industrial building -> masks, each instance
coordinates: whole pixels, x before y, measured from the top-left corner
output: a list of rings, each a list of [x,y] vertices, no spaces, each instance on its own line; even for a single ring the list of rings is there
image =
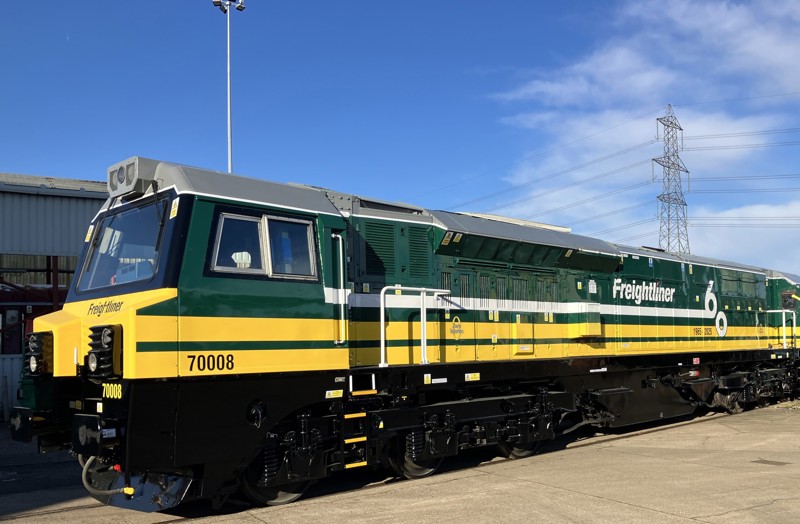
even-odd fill
[[[7,420],[9,407],[15,403],[21,370],[24,335],[34,317],[59,309],[63,304],[83,243],[89,222],[95,215],[107,197],[106,182],[76,180],[0,173],[0,416]]]

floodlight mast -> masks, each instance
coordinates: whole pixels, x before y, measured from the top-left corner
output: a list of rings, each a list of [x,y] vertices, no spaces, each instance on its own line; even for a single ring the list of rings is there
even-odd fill
[[[230,9],[233,5],[237,11],[244,11],[245,7],[244,0],[212,0],[213,5],[217,7],[226,15],[227,23],[227,125],[228,147],[228,173],[232,173],[232,128],[231,105],[231,54],[230,31]]]

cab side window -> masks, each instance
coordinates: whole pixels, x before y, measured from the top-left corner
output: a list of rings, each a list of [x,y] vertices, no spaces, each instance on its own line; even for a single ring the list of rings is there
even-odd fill
[[[271,265],[271,275],[276,276],[283,276],[301,278],[316,277],[315,258],[313,249],[312,222],[274,217],[267,217],[269,241],[269,250]]]
[[[249,273],[264,273],[262,250],[261,220],[257,218],[223,214],[219,222],[213,264],[214,270],[223,271]]]
[[[211,266],[214,272],[237,273],[287,279],[316,279],[317,273],[313,225],[312,221],[273,215],[251,216],[241,215],[222,212],[219,217],[214,246]]]

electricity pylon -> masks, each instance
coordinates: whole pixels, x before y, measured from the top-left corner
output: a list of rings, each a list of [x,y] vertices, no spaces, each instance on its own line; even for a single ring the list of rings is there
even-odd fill
[[[666,116],[657,119],[664,129],[664,156],[652,159],[663,167],[663,184],[662,193],[658,196],[660,221],[659,246],[664,251],[676,253],[690,253],[687,222],[687,205],[683,194],[681,172],[689,173],[679,156],[678,131],[682,134],[683,130],[673,112],[671,105],[667,105]]]

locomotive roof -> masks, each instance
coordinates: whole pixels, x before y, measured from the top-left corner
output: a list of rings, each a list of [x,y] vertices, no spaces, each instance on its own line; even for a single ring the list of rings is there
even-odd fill
[[[157,181],[159,186],[163,188],[174,186],[178,193],[190,193],[209,196],[228,198],[246,202],[264,204],[299,210],[336,215],[341,214],[323,193],[312,188],[273,182],[216,171],[135,157],[124,162],[136,161],[143,172],[142,177]]]
[[[800,276],[790,273],[779,271],[769,270],[767,276],[772,279],[781,278],[788,280],[791,284],[796,285],[800,285]]]
[[[701,265],[727,268],[758,273],[765,273],[767,270],[765,268],[743,264],[735,262],[685,253],[678,253],[666,252],[659,249],[618,245],[619,250],[623,253],[645,257],[649,257]]]
[[[800,276],[789,273],[769,270],[759,267],[691,254],[671,253],[652,248],[618,245],[599,239],[576,234],[557,228],[547,227],[496,218],[486,215],[465,214],[440,210],[435,211],[412,207],[405,204],[396,204],[432,218],[437,225],[451,231],[582,251],[612,256],[627,254],[762,273],[767,273],[772,278],[785,278],[793,283],[800,284]],[[134,157],[124,162],[137,161],[147,172],[142,177],[158,181],[160,187],[175,187],[177,192],[235,199],[244,202],[266,204],[292,209],[335,215],[343,214],[331,200],[330,195],[342,195],[322,188],[292,184],[279,183],[177,164]],[[428,221],[425,217],[421,216],[417,220]],[[366,202],[378,202],[367,198]],[[108,207],[110,198],[103,207]]]
[[[615,245],[602,240],[544,227],[536,227],[446,211],[430,211],[431,215],[447,229],[468,234],[512,240],[535,244],[573,249],[604,254],[618,257],[621,253]]]
[[[191,185],[192,192],[211,195],[222,195],[239,200],[247,200],[268,203],[278,206],[338,215],[338,211],[324,194],[310,188],[272,182],[239,176],[231,176],[225,173],[208,171],[200,169],[177,166],[182,177],[182,182]]]

